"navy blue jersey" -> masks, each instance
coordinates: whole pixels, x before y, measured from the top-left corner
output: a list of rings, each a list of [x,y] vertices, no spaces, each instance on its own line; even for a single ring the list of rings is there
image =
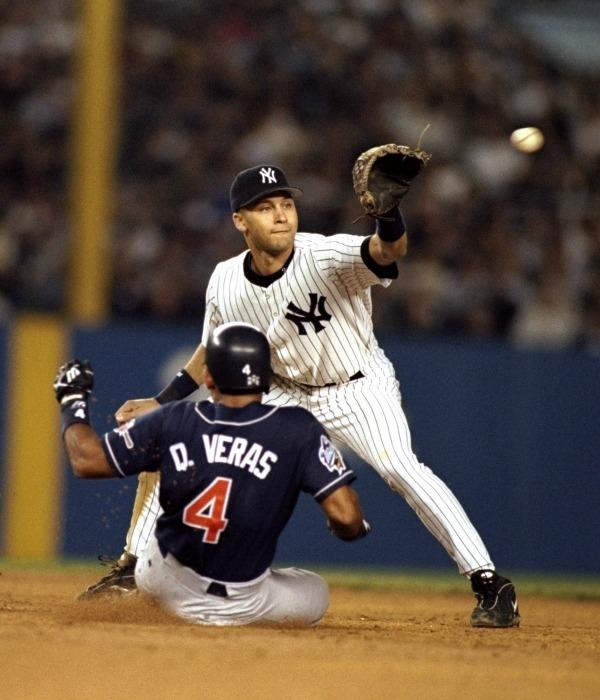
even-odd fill
[[[164,512],[157,521],[156,534],[162,553],[170,552],[184,565],[207,577],[226,582],[249,581],[261,575],[272,564],[279,536],[289,519],[302,490],[320,501],[343,485],[351,483],[355,477],[329,439],[323,427],[308,411],[298,407],[272,407],[255,402],[243,408],[235,409],[206,401],[198,403],[179,402],[166,405],[105,435],[103,445],[110,465],[120,477],[147,471],[160,471],[160,503]]]

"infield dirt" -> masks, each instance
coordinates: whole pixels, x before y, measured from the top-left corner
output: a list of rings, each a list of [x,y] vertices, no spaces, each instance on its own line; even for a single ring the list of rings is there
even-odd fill
[[[444,595],[381,589],[361,590],[332,586],[330,610],[320,627],[309,629],[255,627],[213,628],[191,626],[174,619],[140,597],[99,602],[77,603],[73,597],[94,579],[88,573],[8,571],[0,575],[0,697],[4,700],[107,700],[129,698],[145,700],[258,698],[362,700],[395,698],[438,699],[595,699],[600,698],[600,602],[521,597],[522,627],[508,630],[475,630],[468,627],[468,615],[474,601],[469,593]]]

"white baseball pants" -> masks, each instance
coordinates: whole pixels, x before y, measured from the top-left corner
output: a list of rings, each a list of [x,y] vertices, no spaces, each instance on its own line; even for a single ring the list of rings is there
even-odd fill
[[[177,559],[168,553],[164,559],[153,534],[137,562],[135,574],[137,584],[139,589],[159,602],[165,609],[194,624],[226,626],[256,623],[307,625],[316,625],[324,615],[329,605],[328,585],[323,578],[312,572],[296,568],[269,569],[261,576],[253,581],[241,583],[214,582],[179,563]],[[220,592],[226,592],[226,598],[209,592],[212,583],[219,583]]]
[[[278,405],[299,405],[310,411],[327,429],[332,438],[347,446],[366,462],[372,466],[393,490],[401,494],[429,531],[443,546],[464,575],[480,569],[493,569],[494,565],[482,540],[455,496],[442,480],[417,459],[412,450],[410,431],[402,408],[399,384],[395,378],[380,373],[340,385],[309,390],[289,382],[279,381],[266,398],[266,402]]]

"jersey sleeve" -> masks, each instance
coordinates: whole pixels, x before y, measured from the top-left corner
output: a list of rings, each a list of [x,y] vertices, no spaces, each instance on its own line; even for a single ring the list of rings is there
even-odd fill
[[[204,316],[202,336],[202,345],[206,347],[210,333],[221,323],[220,315],[216,299],[216,294],[218,283],[217,279],[218,269],[218,265],[210,278],[207,288],[206,293],[205,315]]]
[[[102,440],[102,445],[109,464],[118,476],[125,477],[145,471],[159,471],[161,463],[160,439],[162,434],[163,412],[160,408],[138,419],[133,419],[121,426],[105,434]]]
[[[327,433],[317,420],[311,416],[304,448],[300,457],[303,464],[303,476],[301,486],[302,490],[312,495],[319,503],[340,487],[352,483],[356,478],[354,472],[347,467],[341,454],[331,441]]]
[[[398,268],[395,262],[387,266],[381,266],[372,258],[369,252],[369,243],[370,237],[365,237],[346,234],[336,234],[332,236],[325,237],[321,243],[313,249],[313,254],[317,263],[321,269],[337,276],[346,287],[354,291],[367,288],[379,284],[385,287],[389,286],[392,280],[398,277]]]

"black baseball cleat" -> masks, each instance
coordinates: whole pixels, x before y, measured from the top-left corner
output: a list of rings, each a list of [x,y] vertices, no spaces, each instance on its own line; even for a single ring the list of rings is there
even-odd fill
[[[103,565],[112,567],[110,573],[105,576],[77,596],[77,600],[88,600],[96,598],[130,595],[137,592],[137,588],[134,574],[137,561],[137,557],[128,553],[124,553],[119,560],[116,560],[101,554],[98,558]]]
[[[514,584],[510,580],[498,575],[495,571],[485,570],[476,572],[471,575],[471,586],[477,600],[477,605],[471,614],[470,623],[472,627],[500,628],[517,627],[520,623],[520,617]]]

